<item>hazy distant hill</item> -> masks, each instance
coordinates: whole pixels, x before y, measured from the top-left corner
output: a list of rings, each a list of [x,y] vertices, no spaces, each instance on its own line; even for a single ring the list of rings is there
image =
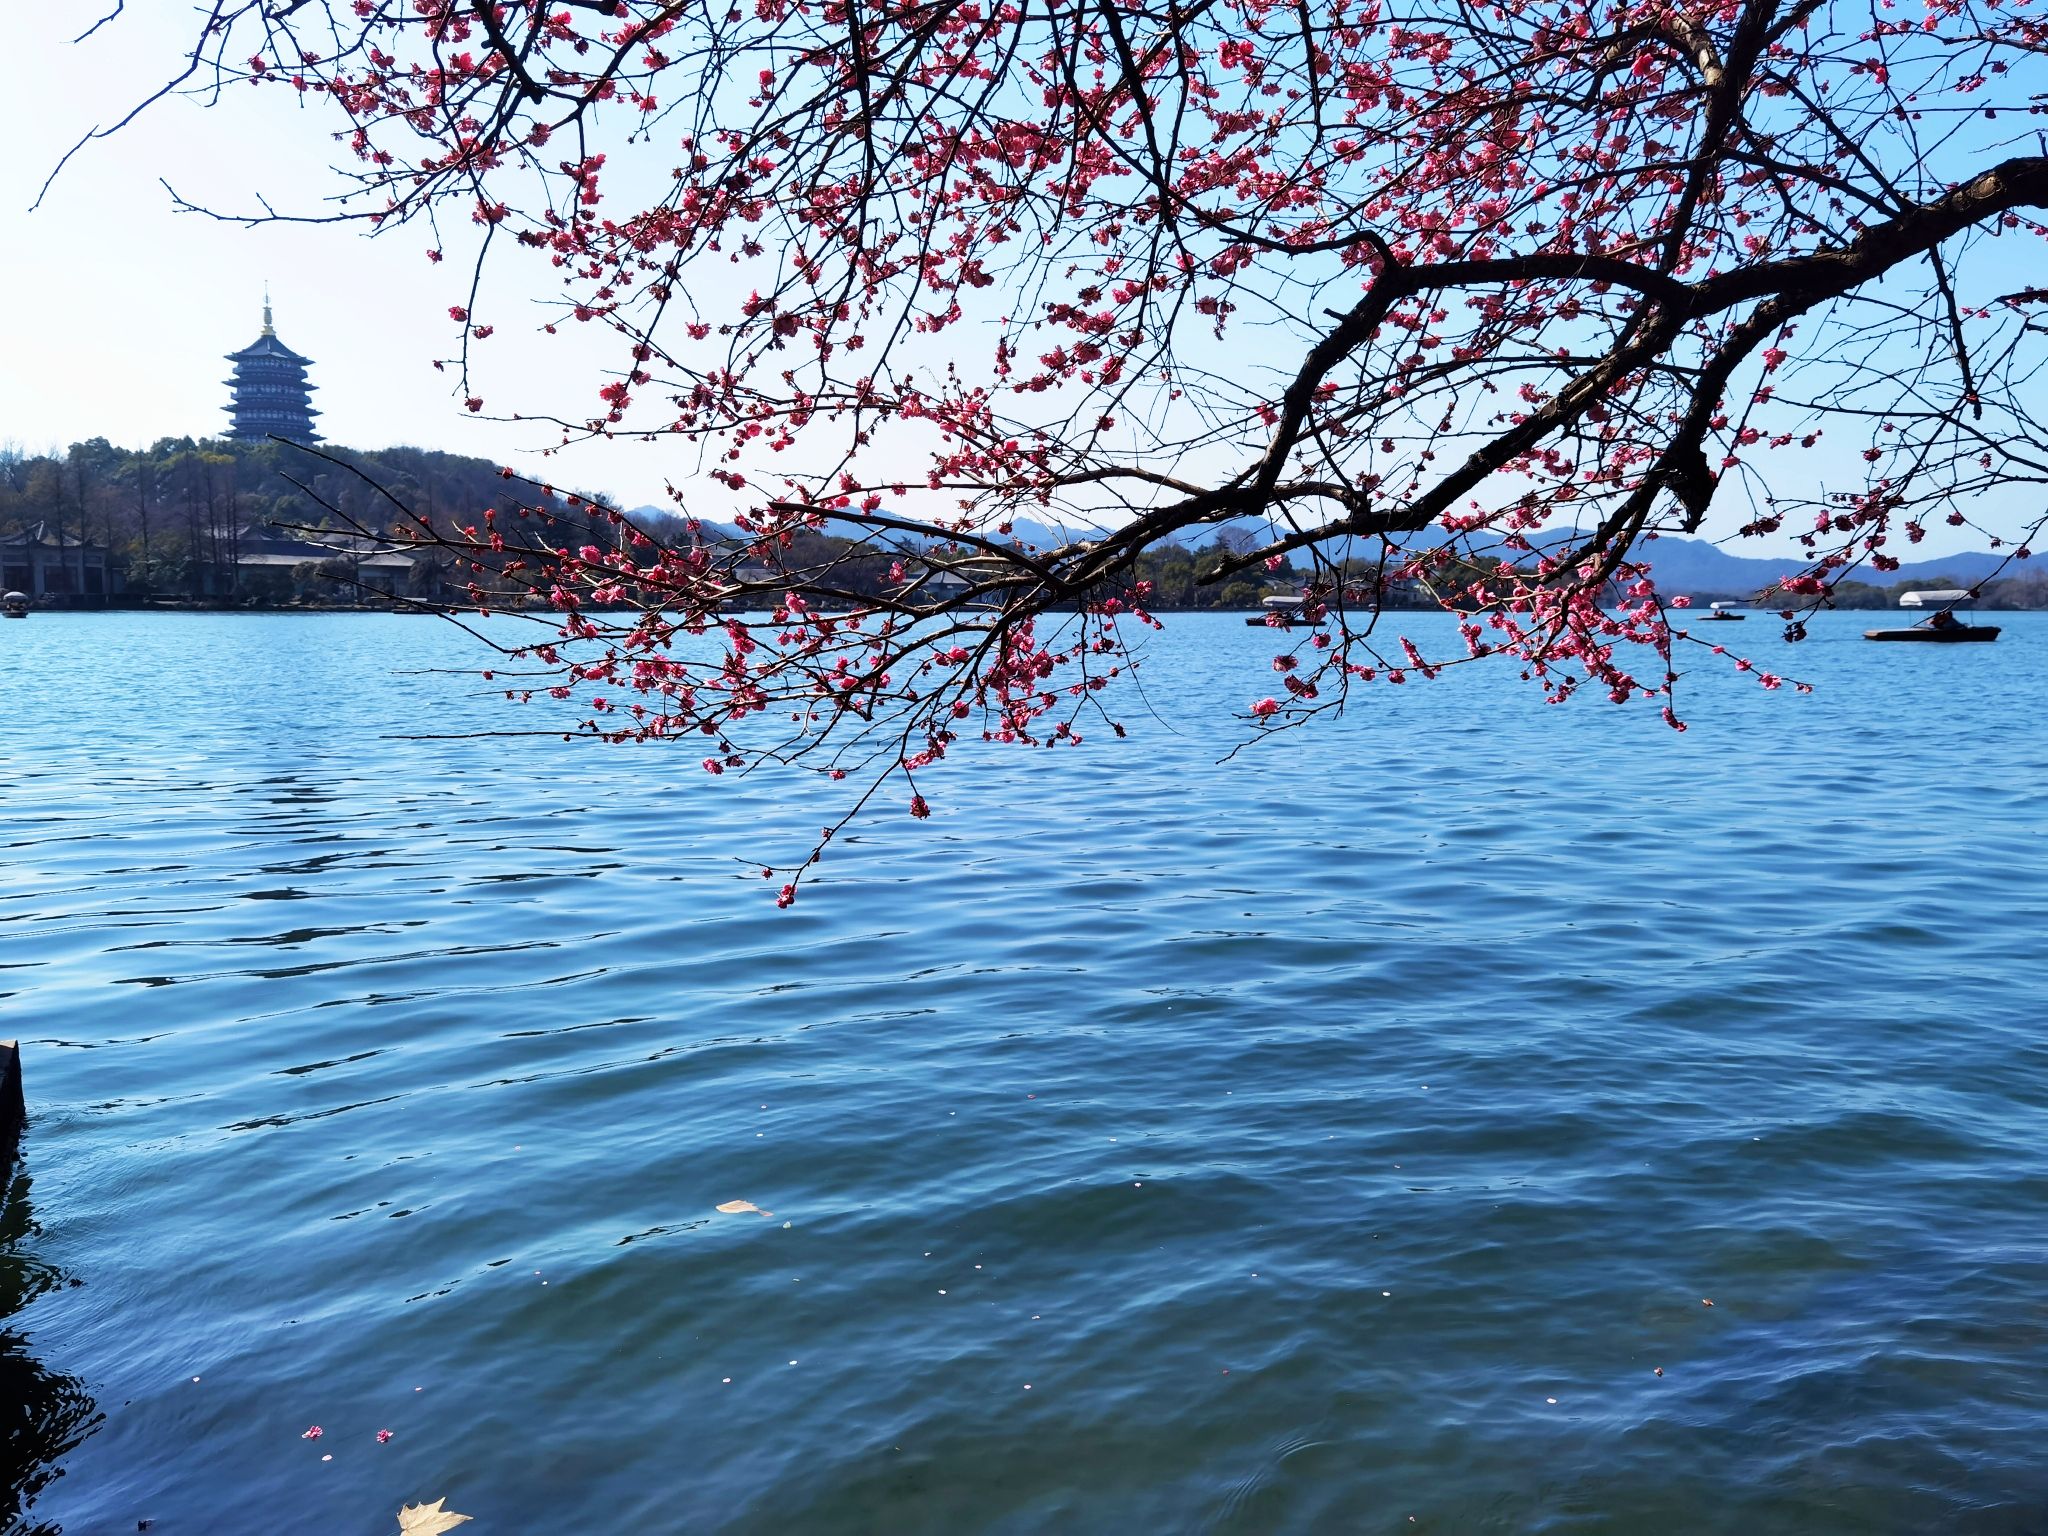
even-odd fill
[[[664,533],[671,528],[679,529],[685,519],[675,508],[644,504],[626,510],[626,515],[651,535]],[[740,530],[730,524],[708,519],[700,519],[700,525],[710,537],[741,538]]]
[[[1803,562],[1795,552],[1772,555],[1736,555],[1709,540],[1666,535],[1637,544],[1633,557],[1649,564],[1661,589],[1669,595],[1696,593],[1725,597],[1746,597],[1799,569]],[[1857,579],[1890,586],[1903,582],[1924,584],[1944,575],[1969,585],[1997,571],[2005,556],[1987,552],[1970,552],[1904,561],[1897,572],[1879,573],[1866,567],[1857,571]],[[1262,519],[1240,519],[1228,526],[1259,541],[1279,536],[1276,530]],[[2025,574],[2025,566],[2006,566],[2004,575]]]
[[[1721,597],[1747,597],[1800,567],[1797,555],[1736,555],[1708,540],[1666,535],[1638,545],[1637,556],[1648,561],[1662,590],[1671,595],[1695,593]],[[1858,572],[1860,578],[1889,586],[1904,582],[1927,583],[1938,577],[1951,577],[1968,585],[1996,571],[2003,557],[1990,552],[1972,552],[1904,562],[1896,573]],[[1020,542],[1043,550],[1075,539],[1099,536],[1102,530],[1083,524],[1064,525],[1064,531],[1027,518],[1014,521],[1012,536]],[[1262,541],[1278,536],[1274,528],[1259,519],[1239,519],[1223,526]],[[657,506],[634,508],[631,515],[659,522],[676,514]],[[1188,531],[1182,541],[1195,546],[1215,537],[1213,530]],[[729,524],[705,520],[706,530],[737,538],[740,532]]]
[[[1755,592],[1798,568],[1797,556],[1736,556],[1707,540],[1665,536],[1638,547],[1637,556],[1647,560],[1662,590],[1675,594],[1694,590],[1737,596]],[[1889,586],[1904,582],[1926,582],[1945,575],[1967,584],[1981,579],[1997,569],[2003,557],[1995,553],[1973,552],[1904,562],[1897,572],[1858,571],[1859,578]]]
[[[1055,547],[1075,540],[1099,536],[1103,530],[1084,524],[1063,525],[1064,531],[1030,519],[1017,519],[1012,526],[1011,538],[1023,544],[1042,549]],[[679,514],[672,509],[649,504],[630,509],[628,515],[644,526],[659,527],[679,521]],[[735,525],[708,519],[700,519],[701,526],[709,533],[730,538],[745,537]],[[849,524],[845,531],[852,532]],[[935,529],[934,537],[940,536]]]

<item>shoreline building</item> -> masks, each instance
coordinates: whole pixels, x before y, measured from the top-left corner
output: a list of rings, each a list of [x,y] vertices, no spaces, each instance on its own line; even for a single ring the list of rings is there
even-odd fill
[[[251,523],[238,532],[236,567],[241,576],[264,582],[277,595],[376,594],[387,597],[408,595],[417,586],[416,557],[397,541],[363,534],[318,530],[299,535],[265,524]],[[438,595],[438,580],[427,595]]]
[[[105,547],[69,533],[45,520],[27,526],[17,533],[0,536],[0,587],[36,598],[60,598],[98,603],[122,590],[119,575]]]
[[[227,438],[259,441],[274,436],[308,444],[320,440],[312,419],[320,413],[310,406],[311,387],[305,375],[311,360],[290,350],[277,338],[266,290],[261,334],[255,343],[226,358],[235,365],[233,376],[225,382],[233,392],[231,404],[223,408],[232,418]]]

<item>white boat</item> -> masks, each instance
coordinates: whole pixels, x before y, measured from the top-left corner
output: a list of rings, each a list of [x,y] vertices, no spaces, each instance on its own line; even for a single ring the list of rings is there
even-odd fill
[[[2001,631],[1999,626],[1973,624],[1958,616],[1958,612],[1974,604],[1975,593],[1966,589],[1929,589],[1904,592],[1899,599],[1901,608],[1936,609],[1932,615],[1909,628],[1866,630],[1864,638],[1877,641],[1938,643],[1988,643],[1997,639]]]

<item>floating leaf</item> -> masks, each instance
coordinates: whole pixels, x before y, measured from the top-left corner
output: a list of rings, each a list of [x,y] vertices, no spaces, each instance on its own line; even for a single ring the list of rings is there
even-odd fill
[[[718,1204],[715,1209],[719,1212],[727,1214],[754,1213],[767,1218],[774,1213],[763,1210],[749,1201],[733,1200]]]
[[[471,1521],[473,1517],[444,1510],[444,1498],[438,1498],[430,1504],[409,1505],[401,1508],[398,1519],[401,1536],[438,1536],[460,1524]]]

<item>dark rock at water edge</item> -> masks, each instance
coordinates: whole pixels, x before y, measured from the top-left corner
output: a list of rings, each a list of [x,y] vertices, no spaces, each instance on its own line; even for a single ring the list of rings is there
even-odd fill
[[[0,1179],[13,1161],[25,1119],[25,1102],[21,1076],[18,1044],[13,1041],[0,1041]]]

